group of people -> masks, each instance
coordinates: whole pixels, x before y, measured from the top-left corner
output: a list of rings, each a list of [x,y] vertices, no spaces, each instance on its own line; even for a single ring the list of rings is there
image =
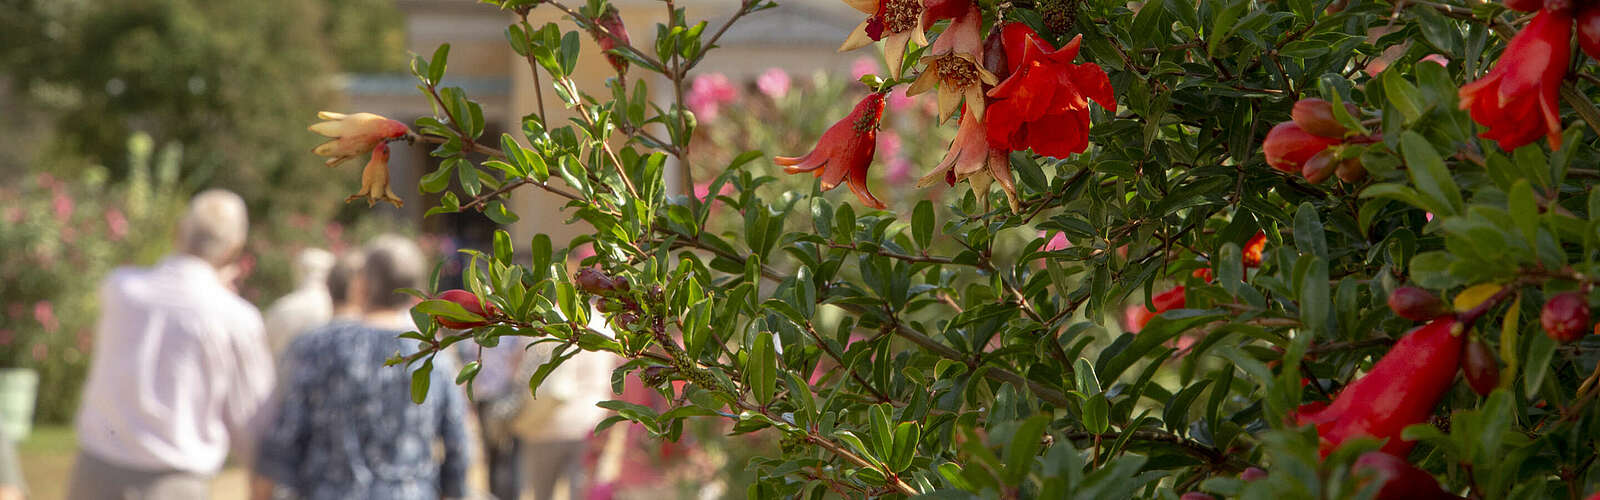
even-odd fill
[[[336,256],[321,250],[306,250],[296,260],[300,286],[262,313],[235,293],[230,277],[244,247],[249,222],[243,201],[230,191],[212,190],[196,195],[179,225],[174,253],[150,268],[120,268],[103,281],[99,294],[101,313],[91,365],[76,426],[80,449],[68,487],[71,500],[210,498],[211,482],[230,456],[249,470],[251,499],[402,499],[469,498],[468,470],[481,436],[493,498],[552,498],[558,484],[568,484],[564,497],[578,500],[592,429],[607,414],[594,404],[610,397],[610,356],[586,353],[565,363],[532,401],[524,381],[548,352],[523,340],[489,348],[469,347],[434,357],[428,395],[420,405],[411,401],[412,367],[385,365],[393,355],[415,351],[416,344],[397,335],[417,328],[408,312],[417,299],[397,290],[425,288],[431,265],[416,243],[395,235],[379,236],[357,252]],[[463,360],[483,358],[472,404],[454,378]]]

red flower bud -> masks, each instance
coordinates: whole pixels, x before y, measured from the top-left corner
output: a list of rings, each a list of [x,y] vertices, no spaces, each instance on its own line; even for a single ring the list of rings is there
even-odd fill
[[[1401,317],[1415,321],[1428,321],[1445,314],[1449,313],[1449,309],[1436,295],[1416,287],[1407,286],[1396,289],[1389,297],[1387,303],[1391,310]]]
[[[583,292],[599,295],[610,295],[618,289],[618,284],[616,280],[598,269],[586,267],[578,270],[574,275],[574,282]]]
[[[1592,58],[1600,59],[1600,5],[1591,3],[1579,9],[1576,21],[1576,28],[1579,45],[1583,52]]]
[[[1339,163],[1336,169],[1336,175],[1343,181],[1347,183],[1355,183],[1360,181],[1366,177],[1367,172],[1364,166],[1358,158],[1348,158]]]
[[[1278,170],[1291,173],[1298,173],[1305,162],[1315,154],[1340,141],[1317,136],[1307,132],[1294,122],[1282,122],[1270,130],[1263,142],[1263,150],[1268,164]]]
[[[1214,279],[1213,271],[1208,266],[1194,270],[1191,274],[1193,277],[1198,278],[1208,283],[1212,282]]]
[[[453,289],[441,293],[435,299],[453,302],[461,306],[469,312],[485,318],[489,318],[498,315],[499,311],[491,305],[484,304],[471,292],[460,289]],[[454,329],[469,329],[489,325],[490,321],[458,321],[440,316],[434,316],[441,326]]]
[[[1437,319],[1404,335],[1368,373],[1347,385],[1325,409],[1297,412],[1296,419],[1300,425],[1315,425],[1320,437],[1320,454],[1325,457],[1348,439],[1362,436],[1386,441],[1380,451],[1403,457],[1415,443],[1401,439],[1401,431],[1407,426],[1427,421],[1435,407],[1453,384],[1460,363],[1463,335],[1451,332],[1458,323],[1452,315]]]
[[[1495,356],[1481,340],[1475,337],[1467,342],[1462,361],[1462,372],[1470,387],[1481,396],[1486,396],[1495,389],[1499,382],[1499,367]]]
[[[1348,132],[1348,128],[1338,121],[1333,112],[1331,102],[1318,98],[1306,98],[1298,101],[1294,104],[1291,116],[1294,123],[1307,133],[1325,138],[1340,139]],[[1354,115],[1359,111],[1352,105],[1344,103],[1349,114]]]
[[[1331,177],[1335,170],[1335,165],[1336,155],[1330,148],[1317,153],[1307,160],[1301,170],[1302,175],[1312,184],[1319,184]]]
[[[1241,479],[1247,482],[1252,482],[1266,478],[1268,474],[1265,470],[1258,467],[1249,467],[1242,472],[1240,476]]]
[[[1364,478],[1363,487],[1369,481],[1378,481],[1382,485],[1373,500],[1415,500],[1454,499],[1461,498],[1443,490],[1431,474],[1408,463],[1404,459],[1378,451],[1362,454],[1351,468],[1353,474]]]
[[[1547,301],[1541,313],[1540,320],[1547,335],[1559,342],[1565,343],[1574,341],[1586,334],[1589,328],[1590,312],[1586,297],[1576,292],[1567,292],[1556,295]]]

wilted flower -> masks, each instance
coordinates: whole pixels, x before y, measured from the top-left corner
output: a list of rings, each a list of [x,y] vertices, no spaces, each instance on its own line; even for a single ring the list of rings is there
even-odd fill
[[[688,94],[684,99],[687,107],[696,115],[697,119],[708,121],[713,120],[719,115],[720,106],[738,99],[738,92],[725,75],[720,73],[712,73],[695,78]]]
[[[833,125],[824,133],[813,150],[802,157],[774,157],[775,163],[784,167],[787,173],[813,172],[814,176],[821,178],[822,190],[831,190],[848,176],[850,189],[862,203],[870,207],[881,209],[887,207],[869,192],[866,185],[868,168],[871,164],[877,146],[876,137],[884,102],[884,93],[872,93],[861,100],[850,114]]]
[[[1548,137],[1552,149],[1560,149],[1562,137],[1559,105],[1557,101],[1560,86],[1564,78],[1571,53],[1572,15],[1568,12],[1541,10],[1527,26],[1513,38],[1492,69],[1482,78],[1460,88],[1459,108],[1469,110],[1472,119],[1489,128],[1479,136],[1497,141],[1502,149],[1509,151],[1533,142],[1542,135]]]
[[[981,32],[982,17],[977,7],[969,4],[965,13],[955,19],[931,47],[928,55],[920,60],[927,67],[911,84],[905,93],[909,96],[921,94],[938,85],[938,120],[942,122],[950,117],[964,104],[968,111],[979,117],[983,115],[985,104],[984,85],[994,86],[998,83],[997,76],[982,67],[983,46]]]
[[[981,118],[969,111],[963,113],[957,133],[942,162],[917,182],[917,188],[925,187],[941,180],[953,186],[957,181],[968,180],[980,203],[986,201],[991,182],[998,181],[1005,192],[1012,211],[1020,209],[1009,161],[1009,150],[993,145],[985,132],[987,118]]]
[[[316,147],[312,152],[317,155],[329,157],[325,164],[332,167],[373,150],[378,144],[404,137],[410,133],[409,129],[401,122],[370,113],[343,114],[334,112],[322,111],[317,116],[325,121],[311,125],[308,130],[333,139]]]
[[[757,88],[765,95],[773,99],[779,99],[785,96],[789,90],[791,85],[791,76],[783,69],[774,67],[767,70],[757,77],[756,82]]]
[[[849,36],[838,50],[842,52],[856,49],[880,40],[885,41],[884,52],[889,74],[893,78],[899,78],[901,64],[910,41],[922,45],[928,45],[924,30],[929,19],[923,16],[924,7],[921,0],[844,0],[847,4],[869,15]]]
[[[607,8],[596,20],[597,26],[602,27],[613,36],[608,36],[597,29],[591,31],[591,35],[595,40],[597,44],[605,54],[608,61],[619,74],[626,73],[629,61],[622,56],[609,52],[619,46],[626,46],[630,44],[628,34],[615,6],[607,4]]]
[[[1053,49],[1030,28],[1021,23],[1010,23],[1003,27],[1002,33],[1010,75],[987,93],[993,100],[985,116],[990,144],[1009,150],[1033,149],[1038,154],[1060,158],[1084,151],[1087,147],[1090,122],[1088,102],[1092,99],[1110,112],[1117,108],[1108,76],[1094,63],[1072,64],[1079,50],[1081,34],[1059,49]]]
[[[389,187],[389,170],[387,165],[390,155],[389,146],[385,143],[379,143],[372,151],[371,158],[362,172],[362,189],[357,193],[347,198],[346,203],[365,197],[371,207],[378,201],[387,201],[398,207],[403,205],[402,201]]]

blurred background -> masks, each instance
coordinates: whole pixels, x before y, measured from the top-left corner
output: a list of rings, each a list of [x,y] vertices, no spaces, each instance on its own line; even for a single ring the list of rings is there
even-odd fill
[[[319,110],[375,113],[409,123],[432,112],[406,68],[411,53],[430,54],[442,42],[453,45],[446,84],[460,86],[485,108],[486,138],[521,131],[521,119],[539,107],[526,62],[505,44],[504,31],[515,15],[466,0],[0,0],[0,177],[0,315],[0,427],[16,444],[29,498],[63,498],[77,448],[72,423],[95,338],[96,287],[117,266],[149,266],[172,250],[174,227],[191,195],[218,186],[242,195],[252,223],[237,285],[241,296],[263,309],[295,288],[291,262],[302,249],[319,248],[343,255],[382,231],[413,236],[435,262],[461,248],[486,248],[496,225],[477,213],[422,217],[439,195],[419,196],[418,180],[437,165],[425,146],[394,143],[392,188],[406,201],[403,208],[342,202],[359,186],[358,167],[329,168],[309,152],[322,138],[305,130]],[[699,119],[692,161],[698,186],[684,186],[675,172],[667,180],[679,194],[706,197],[709,181],[743,150],[799,156],[865,92],[855,79],[882,70],[876,51],[835,52],[861,15],[833,0],[791,1],[741,21],[720,41],[721,48],[696,70],[686,100]],[[681,498],[743,497],[742,470],[751,455],[777,444],[724,437],[726,428],[691,429],[679,445],[641,444],[625,461],[634,483],[605,488],[610,496],[657,498],[668,483]],[[939,159],[955,128],[934,125],[932,97],[914,99],[892,94],[871,183],[880,198],[902,209],[941,190],[913,190],[910,185]],[[521,221],[506,228],[518,242],[543,232],[560,246],[584,229],[564,224],[559,201],[525,189],[512,195]],[[655,0],[614,0],[636,44],[649,45],[664,4]],[[585,57],[576,77],[590,94],[608,95],[603,81],[614,74],[601,57]],[[731,1],[679,0],[690,18],[720,23],[731,9]],[[216,498],[245,498],[246,474],[230,466],[212,488]],[[811,176],[783,176],[767,193],[812,190]],[[544,93],[553,124],[567,121],[554,92]],[[671,99],[669,81],[647,81],[657,100]],[[536,22],[557,21],[552,9],[538,9]],[[766,157],[745,168],[775,171]],[[480,460],[473,481],[483,490]],[[585,54],[598,50],[585,38]]]

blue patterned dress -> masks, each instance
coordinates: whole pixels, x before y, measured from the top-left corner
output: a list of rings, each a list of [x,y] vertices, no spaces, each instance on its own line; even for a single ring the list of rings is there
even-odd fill
[[[291,344],[283,359],[284,381],[280,411],[263,433],[255,470],[295,496],[307,500],[340,499],[429,500],[444,497],[462,498],[469,454],[464,396],[452,380],[455,371],[441,363],[435,365],[427,400],[419,405],[410,401],[410,369],[384,366],[385,359],[399,352],[411,352],[413,342],[395,337],[401,332],[371,328],[352,322],[336,322],[305,334]],[[435,441],[442,441],[443,461],[435,457]]]

